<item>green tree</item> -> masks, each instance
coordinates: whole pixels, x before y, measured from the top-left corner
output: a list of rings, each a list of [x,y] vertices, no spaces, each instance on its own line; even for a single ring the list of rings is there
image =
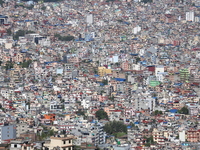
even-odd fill
[[[162,111],[156,110],[153,112],[153,115],[162,115],[163,114]]]
[[[29,66],[32,62],[32,60],[27,60],[29,61],[23,61],[25,62],[21,63],[22,68],[28,68]]]
[[[0,5],[3,6],[4,2],[5,4],[4,0],[0,0]]]
[[[183,114],[189,114],[189,112],[188,108],[184,106],[184,107],[181,108],[178,112],[178,113]]]
[[[93,72],[94,70],[94,74],[98,74],[97,68],[96,70],[94,67]]]
[[[45,11],[46,10],[46,6],[42,6],[41,9],[41,10]]]
[[[59,39],[57,40],[64,41],[70,41],[74,40],[74,36],[69,35],[67,36],[61,36],[60,34],[56,34],[53,36]]]
[[[114,101],[115,97],[113,95],[109,97],[109,100]]]
[[[4,67],[5,67],[6,70],[8,70],[12,68],[13,68],[14,64],[10,61],[7,61]]]
[[[116,0],[114,0],[106,0],[106,2],[112,2]]]
[[[8,35],[10,35],[8,36],[12,35],[12,33],[11,28],[9,28],[6,30],[7,34]]]
[[[143,0],[140,2],[147,3],[152,3],[154,1],[152,0]]]
[[[85,116],[85,112],[81,110],[79,110],[75,113],[80,116]]]
[[[36,33],[34,31],[26,30],[18,30],[13,37],[14,40],[18,40],[20,36],[25,36],[25,34],[34,33]]]
[[[101,82],[105,85],[108,85],[108,80],[105,80],[105,79]]]
[[[33,5],[26,6],[27,9],[32,10],[34,7],[34,5]]]
[[[153,136],[148,137],[150,138],[144,137],[144,138],[146,141],[145,146],[150,147],[150,145],[155,143],[153,139]]]
[[[136,64],[140,61],[142,60],[138,57],[136,59]]]
[[[121,121],[117,121],[113,120],[115,121],[111,121],[105,124],[104,129],[105,132],[111,135],[115,135],[120,132],[123,133],[121,132],[126,133],[127,133],[127,126]]]
[[[107,114],[104,110],[100,109],[102,110],[98,110],[95,114],[98,119],[99,120],[104,119],[108,119],[108,115]]]

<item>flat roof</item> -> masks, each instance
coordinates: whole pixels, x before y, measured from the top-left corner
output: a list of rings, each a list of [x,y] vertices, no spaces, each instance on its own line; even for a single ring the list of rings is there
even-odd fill
[[[51,136],[50,139],[51,139],[64,140],[62,141],[66,140],[75,139],[75,137],[74,136],[62,137],[57,137]]]

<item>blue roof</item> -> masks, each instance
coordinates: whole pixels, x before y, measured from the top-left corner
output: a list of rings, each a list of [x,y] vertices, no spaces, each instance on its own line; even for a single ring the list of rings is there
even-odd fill
[[[95,74],[94,77],[99,77],[99,75]]]
[[[33,20],[24,20],[24,22],[31,22],[35,20]]]
[[[177,113],[178,110],[176,109],[172,109],[168,111],[172,113]]]
[[[180,86],[184,83],[174,83],[174,85]]]
[[[123,82],[127,80],[123,78],[122,78],[115,78],[116,81],[122,81]]]
[[[131,23],[127,22],[123,21],[125,22],[122,23],[129,25]]]
[[[4,15],[0,15],[0,18],[8,18],[8,17]]]
[[[54,63],[55,62],[60,62],[58,61],[51,61],[49,62],[43,62],[46,64]]]
[[[133,53],[129,54],[133,56],[138,56],[138,54],[131,54]]]
[[[26,49],[23,49],[22,48],[21,53],[25,53],[29,50]]]
[[[102,83],[98,83],[101,85],[99,86],[104,86],[104,84]]]
[[[138,122],[134,122],[134,124],[140,124],[140,122],[136,121]]]
[[[92,120],[91,123],[96,123],[98,121]]]
[[[138,40],[138,38],[134,38],[131,40]]]

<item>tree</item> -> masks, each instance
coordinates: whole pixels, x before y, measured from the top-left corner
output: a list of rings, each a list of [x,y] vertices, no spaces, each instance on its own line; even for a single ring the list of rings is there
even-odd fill
[[[39,135],[38,136],[39,140],[44,140],[50,137],[51,136],[55,135],[53,134],[55,133],[53,129],[48,129],[45,127],[43,127],[42,133]]]
[[[105,85],[108,85],[108,80],[105,80],[105,79],[101,82]]]
[[[136,64],[140,61],[142,60],[138,57],[136,59]]]
[[[113,95],[109,97],[109,100],[114,101],[115,97]]]
[[[140,2],[147,3],[152,3],[154,1],[152,0],[143,0]]]
[[[28,68],[29,66],[32,62],[32,60],[27,60],[29,61],[23,61],[25,62],[21,63],[22,68]]]
[[[122,133],[127,133],[127,126],[121,121],[117,121],[113,120],[115,121],[111,121],[105,124],[104,129],[105,132],[111,135],[116,135],[116,134],[121,132]]]
[[[85,112],[80,110],[79,110],[75,113],[80,116],[85,116]]]
[[[33,5],[26,6],[27,9],[32,10],[34,7],[34,5]]]
[[[178,112],[178,113],[183,114],[189,114],[189,112],[188,108],[184,106],[184,107],[181,108]]]
[[[116,0],[114,0],[106,0],[106,2],[112,2]]]
[[[13,37],[14,40],[18,40],[20,36],[25,36],[25,34],[34,33],[36,33],[34,31],[26,30],[18,30]]]
[[[0,0],[0,4],[2,7],[5,2],[2,0]]]
[[[98,119],[99,120],[104,119],[108,119],[108,117],[107,113],[103,110],[98,110],[95,114]]]
[[[7,35],[11,36],[12,34],[11,28],[9,28],[6,30],[7,34]]]
[[[153,112],[153,115],[156,115],[154,116],[158,115],[162,115],[162,111],[156,110]]]
[[[145,140],[146,138],[146,141],[145,146],[150,147],[150,145],[155,143],[153,139],[153,136],[148,137],[150,138],[144,137]]]
[[[57,38],[59,39],[57,40],[64,41],[69,41],[74,40],[74,36],[69,35],[67,36],[62,36],[59,34],[57,34],[53,35]]]
[[[45,11],[46,10],[46,6],[42,6],[41,9],[41,10]]]
[[[14,64],[10,61],[7,61],[5,65],[5,69],[8,70],[12,68],[13,68]]]

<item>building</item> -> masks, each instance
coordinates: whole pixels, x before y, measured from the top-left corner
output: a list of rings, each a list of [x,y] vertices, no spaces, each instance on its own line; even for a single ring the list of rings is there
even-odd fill
[[[89,14],[86,16],[86,20],[87,24],[93,24],[94,21],[93,14]]]
[[[15,139],[16,137],[16,125],[12,125],[4,124],[5,125],[1,125],[0,128],[0,145],[2,142],[3,144],[5,140]]]
[[[186,12],[186,21],[194,21],[194,12],[190,11],[192,12]]]
[[[189,129],[186,133],[187,141],[190,142],[199,142],[200,140],[200,134],[199,130],[191,129]]]
[[[149,109],[151,112],[155,110],[155,103],[156,103],[154,98],[148,97],[146,98],[141,98],[143,99],[137,98],[135,100],[135,108],[137,111],[146,110],[144,109]]]
[[[183,82],[188,82],[190,77],[190,75],[188,69],[181,69],[180,72],[180,80]]]
[[[0,15],[0,25],[5,24],[9,23],[8,22],[8,17],[3,15]]]
[[[28,131],[28,127],[29,127],[27,123],[25,123],[21,122],[23,123],[18,123],[16,126],[16,136],[18,137],[21,136],[19,135]]]
[[[98,74],[99,76],[103,76],[107,74],[111,74],[112,70],[111,72],[111,69],[107,69],[106,67],[98,67]]]
[[[44,118],[47,119],[51,120],[52,122],[55,121],[55,116],[57,115],[53,114],[44,114]]]
[[[71,135],[67,135],[66,137],[60,137],[62,136],[58,137],[60,136],[52,137],[54,136],[50,137],[50,141],[46,141],[44,144],[44,147],[49,150],[56,149],[54,148],[59,148],[61,150],[73,150],[73,145],[74,147],[73,143],[73,139],[75,139],[75,137]]]

